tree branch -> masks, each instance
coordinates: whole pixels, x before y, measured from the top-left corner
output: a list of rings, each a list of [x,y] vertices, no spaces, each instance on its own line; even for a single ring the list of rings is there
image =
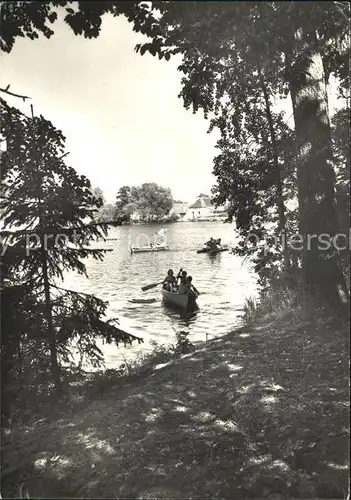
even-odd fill
[[[335,1],[334,0],[334,4],[338,10],[347,22],[350,23],[350,20],[347,16],[343,10],[340,6],[341,5],[343,5],[343,3]]]
[[[83,295],[89,297],[95,298],[97,297],[92,294],[85,293],[83,292],[79,292],[72,290],[68,289],[52,284],[50,285],[55,288],[60,290],[65,291],[73,295]],[[100,298],[99,300],[101,300]],[[104,302],[103,300],[102,302]]]
[[[71,153],[67,152],[65,153],[58,158],[58,159],[62,159],[63,158],[69,154]]]
[[[19,94],[18,94],[11,92],[8,90],[10,86],[9,84],[6,88],[7,89],[0,88],[0,91],[14,97],[17,97],[23,99],[24,102],[27,99],[32,99],[28,96],[26,96]]]

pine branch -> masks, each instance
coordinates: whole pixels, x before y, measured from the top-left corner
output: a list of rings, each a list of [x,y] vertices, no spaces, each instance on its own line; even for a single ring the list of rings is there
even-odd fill
[[[50,227],[46,227],[44,231],[40,226],[35,228],[29,229],[29,227],[13,231],[9,230],[1,230],[1,234],[5,236],[3,237],[12,236],[31,235],[36,234],[36,228],[38,233],[45,234],[53,236],[63,234],[67,235],[71,235],[75,232],[79,233],[79,230],[83,230],[92,228],[96,228],[105,224],[106,224],[104,221],[103,223],[91,224],[84,225],[76,227],[67,228],[63,227],[56,228]],[[106,242],[106,238],[101,236],[105,240]]]
[[[118,326],[117,326],[110,323],[115,322],[119,325],[118,318],[111,318],[105,321],[104,321],[99,318],[95,318],[96,326],[100,325],[101,330],[104,328],[108,328],[112,332],[117,332],[124,335],[130,339],[125,339],[120,342],[127,343],[125,342],[131,343],[136,340],[139,344],[144,342],[142,338],[124,330]],[[102,299],[99,299],[93,295],[82,292],[78,292],[70,290],[51,284],[51,286],[57,289],[68,292],[69,294],[74,295],[79,297],[81,295],[103,302]],[[74,312],[72,313],[77,314],[77,309],[73,308],[66,304],[59,304],[57,303],[60,299],[58,296],[57,300],[53,301],[52,306],[64,309],[64,310]],[[117,339],[113,339],[118,342]]]
[[[60,290],[65,291],[73,295],[82,295],[93,298],[96,298],[95,295],[82,292],[79,292],[63,288],[53,284],[50,285],[55,288]]]
[[[71,153],[67,152],[62,155],[63,156],[58,157],[58,161],[59,160],[70,154]]]
[[[9,113],[13,113],[14,108],[17,114],[26,118],[28,118],[28,116],[24,113],[18,109],[8,104],[7,101],[0,97],[0,103]],[[6,92],[2,89],[0,89],[0,91]],[[7,139],[7,137],[4,138]]]

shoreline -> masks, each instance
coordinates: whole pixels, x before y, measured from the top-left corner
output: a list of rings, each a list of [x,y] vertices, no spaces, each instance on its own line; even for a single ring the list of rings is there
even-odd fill
[[[163,498],[220,498],[344,498],[348,488],[348,390],[349,370],[345,350],[348,346],[347,328],[325,320],[306,321],[295,316],[276,315],[250,325],[246,325],[222,337],[199,344],[194,352],[175,357],[163,352],[135,370],[131,377],[117,377],[115,373],[105,374],[83,405],[49,422],[39,422],[30,429],[18,429],[9,436],[3,450],[3,496],[15,499],[21,484],[30,497],[44,497],[125,498],[150,498],[156,495]]]

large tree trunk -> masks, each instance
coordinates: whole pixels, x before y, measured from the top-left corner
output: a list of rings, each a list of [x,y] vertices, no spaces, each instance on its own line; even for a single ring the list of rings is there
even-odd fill
[[[22,362],[22,356],[20,346],[20,337],[21,333],[16,326],[16,306],[18,307],[17,301],[13,294],[14,287],[4,287],[1,294],[1,306],[3,314],[1,318],[1,372],[1,428],[7,428],[9,424],[13,408],[16,402],[16,398],[19,385],[21,388]],[[18,372],[16,377],[16,367],[18,367]]]
[[[56,339],[55,330],[53,325],[52,310],[50,292],[50,286],[49,282],[46,255],[43,238],[41,243],[42,255],[43,277],[44,284],[45,302],[46,321],[47,319],[48,332],[50,349],[51,367],[52,378],[58,398],[61,398],[63,394],[61,379],[60,368],[57,357]]]
[[[38,153],[38,147],[37,142],[38,140],[33,107],[31,104],[32,126],[33,140],[32,147],[33,157],[35,161],[34,165],[38,174],[38,197],[37,199],[39,215],[39,225],[42,229],[42,233],[40,238],[41,252],[41,260],[43,276],[43,280],[45,299],[45,315],[47,323],[48,333],[48,338],[50,349],[51,369],[51,373],[56,392],[58,398],[61,399],[63,392],[62,388],[60,368],[57,357],[56,335],[53,323],[52,308],[50,292],[50,285],[48,271],[47,253],[45,247],[47,243],[45,240],[45,229],[46,225],[44,215],[46,211],[42,209],[43,191],[42,180],[39,174],[40,170],[40,163],[41,159]]]
[[[1,363],[1,385],[0,383],[1,390],[1,429],[8,427],[12,409],[13,403],[13,395],[11,389],[13,385],[13,373],[14,359],[13,352],[9,353],[7,349],[2,344]],[[8,335],[8,332],[2,331],[2,335]]]
[[[327,92],[322,58],[317,46],[310,41],[305,47],[301,47],[300,53],[290,69],[290,90],[293,104],[296,138],[299,214],[299,228],[304,241],[303,246],[302,258],[303,284],[307,293],[334,307],[343,307],[347,296],[344,278],[340,268],[338,255],[334,244],[325,249],[326,245],[318,242],[317,237],[325,233],[332,239],[338,232],[335,193],[335,178],[328,108]]]

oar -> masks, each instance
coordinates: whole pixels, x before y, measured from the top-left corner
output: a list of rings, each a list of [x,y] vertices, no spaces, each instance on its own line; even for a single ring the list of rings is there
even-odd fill
[[[128,301],[131,303],[137,303],[148,304],[156,302],[156,299],[154,298],[150,298],[152,299],[132,299]]]
[[[163,279],[161,282],[155,283],[154,283],[141,287],[142,291],[146,291],[155,287],[163,283]]]

